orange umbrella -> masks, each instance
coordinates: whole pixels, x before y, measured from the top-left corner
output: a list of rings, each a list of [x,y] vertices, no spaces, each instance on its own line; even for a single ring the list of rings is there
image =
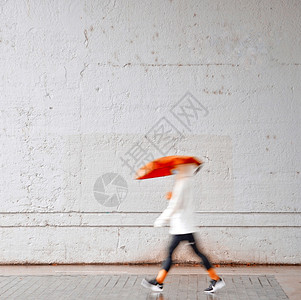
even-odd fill
[[[194,157],[190,156],[165,156],[167,157],[162,157],[151,162],[142,167],[137,171],[135,179],[140,179],[138,180],[144,179],[160,177],[166,176],[173,175],[173,170],[177,165],[186,164],[194,164],[199,167],[196,171],[196,172],[199,170],[200,166],[203,162]]]

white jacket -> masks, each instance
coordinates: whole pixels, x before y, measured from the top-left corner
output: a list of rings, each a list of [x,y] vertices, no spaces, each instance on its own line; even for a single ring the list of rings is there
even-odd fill
[[[155,227],[161,227],[169,223],[170,225],[169,234],[183,234],[195,232],[197,231],[195,225],[195,203],[192,195],[191,182],[192,175],[189,175],[180,179],[177,179],[172,192],[172,196],[169,201],[169,205],[163,212],[156,220],[154,224]]]

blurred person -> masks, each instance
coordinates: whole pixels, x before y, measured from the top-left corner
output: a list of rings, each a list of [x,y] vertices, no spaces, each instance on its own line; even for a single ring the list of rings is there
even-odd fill
[[[195,172],[195,164],[182,164],[176,166],[174,170],[176,177],[175,184],[172,192],[167,193],[166,197],[169,201],[169,205],[158,218],[154,221],[154,227],[162,227],[169,224],[170,226],[169,232],[171,236],[171,240],[169,245],[167,258],[162,262],[162,267],[155,278],[149,280],[145,278],[141,283],[144,287],[151,289],[152,291],[159,292],[163,291],[163,283],[173,263],[172,258],[173,253],[177,246],[183,241],[187,241],[194,251],[201,259],[204,266],[206,268],[211,279],[209,287],[204,290],[205,293],[213,293],[225,286],[224,280],[218,276],[210,261],[208,259],[204,253],[200,252],[196,244],[195,237],[196,228],[194,222],[194,215],[195,203],[192,194],[191,184],[192,178]]]

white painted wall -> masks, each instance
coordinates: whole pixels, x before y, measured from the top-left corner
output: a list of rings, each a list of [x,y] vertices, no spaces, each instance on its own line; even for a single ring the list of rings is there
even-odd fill
[[[166,154],[191,154],[204,159],[206,163],[201,173],[195,179],[194,193],[198,201],[199,240],[205,252],[215,263],[300,263],[301,233],[301,173],[300,105],[301,89],[301,1],[175,1],[108,1],[30,1],[1,1],[0,36],[0,204],[0,263],[52,263],[158,262],[164,259],[168,236],[168,228],[152,228],[153,221],[166,206],[164,195],[173,185],[173,177],[137,182],[121,159],[129,158],[130,148],[140,143],[145,152],[135,153],[138,162],[130,161],[136,169],[151,156],[156,157]],[[127,188],[120,189],[120,203],[111,207],[104,205],[98,178],[108,173],[118,173],[126,182]],[[178,112],[189,97],[192,102],[203,110],[190,111],[190,123],[187,128],[172,112]],[[152,141],[154,129],[171,128],[171,134],[164,135],[170,140]],[[183,244],[175,256],[178,261],[197,261],[190,251],[188,259]],[[111,185],[105,192],[116,193]]]

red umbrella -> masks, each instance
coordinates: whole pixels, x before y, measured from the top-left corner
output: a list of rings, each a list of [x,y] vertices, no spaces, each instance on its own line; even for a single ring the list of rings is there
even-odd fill
[[[186,164],[194,164],[198,167],[196,171],[197,172],[200,168],[200,167],[203,162],[196,158],[191,156],[165,156],[167,157],[162,157],[151,162],[142,167],[137,171],[135,179],[140,179],[138,180],[144,179],[160,177],[166,176],[173,175],[173,169],[175,169],[177,165]]]

